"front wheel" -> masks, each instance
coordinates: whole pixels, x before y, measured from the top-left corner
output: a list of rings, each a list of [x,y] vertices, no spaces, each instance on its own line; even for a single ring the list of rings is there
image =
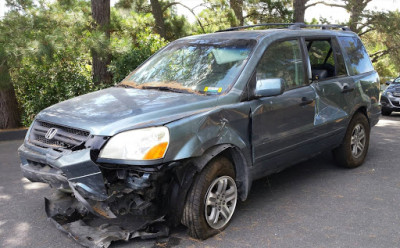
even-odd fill
[[[234,213],[238,197],[237,188],[235,181],[235,172],[232,164],[227,158],[219,157],[210,162],[196,178],[188,194],[183,214],[182,223],[188,227],[189,235],[198,239],[205,239],[218,233],[225,229]]]
[[[365,158],[368,151],[370,134],[370,128],[368,120],[365,115],[360,113],[356,113],[352,120],[351,120],[347,129],[345,137],[343,143],[339,147],[334,150],[334,157],[338,163],[340,165],[347,168],[354,168],[360,166],[363,162]]]

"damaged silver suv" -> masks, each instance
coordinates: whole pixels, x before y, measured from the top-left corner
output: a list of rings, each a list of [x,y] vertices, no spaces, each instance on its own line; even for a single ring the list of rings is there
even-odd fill
[[[183,223],[192,237],[205,239],[223,230],[232,218],[238,199],[245,201],[253,181],[328,150],[332,150],[338,163],[344,167],[353,168],[362,164],[367,154],[371,127],[378,122],[381,111],[379,100],[379,78],[358,36],[344,27],[324,25],[321,29],[311,29],[303,24],[285,24],[287,28],[245,31],[246,26],[215,33],[183,38],[171,43],[149,59],[116,86],[59,103],[40,112],[30,128],[23,144],[19,149],[22,173],[31,181],[48,183],[54,190],[54,195],[46,199],[45,208],[50,220],[81,244],[90,247],[107,247],[112,241],[156,237],[168,235],[169,227]]]

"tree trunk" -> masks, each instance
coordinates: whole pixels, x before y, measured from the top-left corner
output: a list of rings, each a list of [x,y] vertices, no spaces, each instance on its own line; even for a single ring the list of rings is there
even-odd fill
[[[3,62],[0,66],[0,129],[15,128],[20,126],[20,115],[17,101],[13,85],[12,84],[9,72],[9,69],[6,62]]]
[[[358,28],[358,25],[362,18],[362,13],[366,7],[367,5],[371,0],[351,0],[353,1],[349,1],[348,5],[348,9],[347,9],[350,13],[349,26],[352,31],[358,33],[362,31]]]
[[[108,47],[101,52],[92,48],[92,66],[93,80],[96,85],[102,83],[107,84],[111,84],[112,80],[112,76],[107,67],[111,61],[111,56],[108,51]],[[110,0],[92,0],[91,3],[92,17],[94,20],[94,29],[104,32],[108,42],[110,38]]]
[[[294,0],[293,3],[293,7],[294,11],[293,16],[294,14],[293,18],[294,22],[300,22],[304,23],[305,19],[306,2],[307,4],[308,0],[307,0]]]
[[[349,27],[352,31],[356,33],[361,33],[363,29],[359,27],[359,25],[363,18],[363,12],[368,4],[368,3],[372,1],[373,0],[344,0],[344,4],[329,3],[319,2],[327,6],[344,8],[346,10],[350,13],[349,26]]]
[[[238,21],[239,21],[239,25],[242,26],[244,25],[243,10],[243,0],[230,0],[230,6],[233,10]]]
[[[152,9],[152,14],[155,20],[155,30],[162,38],[166,38],[166,34],[165,25],[163,17],[163,12],[161,8],[161,6],[158,0],[150,0],[151,5]]]

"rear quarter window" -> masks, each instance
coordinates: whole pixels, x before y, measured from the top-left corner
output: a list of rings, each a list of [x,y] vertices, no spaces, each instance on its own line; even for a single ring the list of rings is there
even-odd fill
[[[362,43],[361,40],[355,37],[338,37],[343,50],[346,57],[346,62],[348,66],[349,72],[352,75],[356,75],[368,72],[375,70],[374,69],[365,48]]]

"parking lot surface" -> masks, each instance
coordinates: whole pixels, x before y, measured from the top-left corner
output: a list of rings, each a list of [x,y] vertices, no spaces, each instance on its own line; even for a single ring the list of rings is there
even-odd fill
[[[113,243],[110,247],[230,247],[392,247],[400,247],[400,114],[393,114],[388,117],[382,117],[377,126],[372,129],[369,153],[363,166],[355,169],[343,169],[336,166],[330,153],[324,153],[313,159],[296,165],[282,172],[257,181],[253,184],[251,192],[247,200],[238,204],[236,212],[231,223],[225,231],[205,241],[201,241],[189,238],[184,227],[173,228],[170,238],[144,241],[138,240]],[[0,247],[50,247],[54,248],[81,247],[54,227],[47,219],[44,209],[44,197],[52,191],[46,184],[32,183],[22,177],[19,167],[19,161],[16,150],[23,140],[0,142]]]

